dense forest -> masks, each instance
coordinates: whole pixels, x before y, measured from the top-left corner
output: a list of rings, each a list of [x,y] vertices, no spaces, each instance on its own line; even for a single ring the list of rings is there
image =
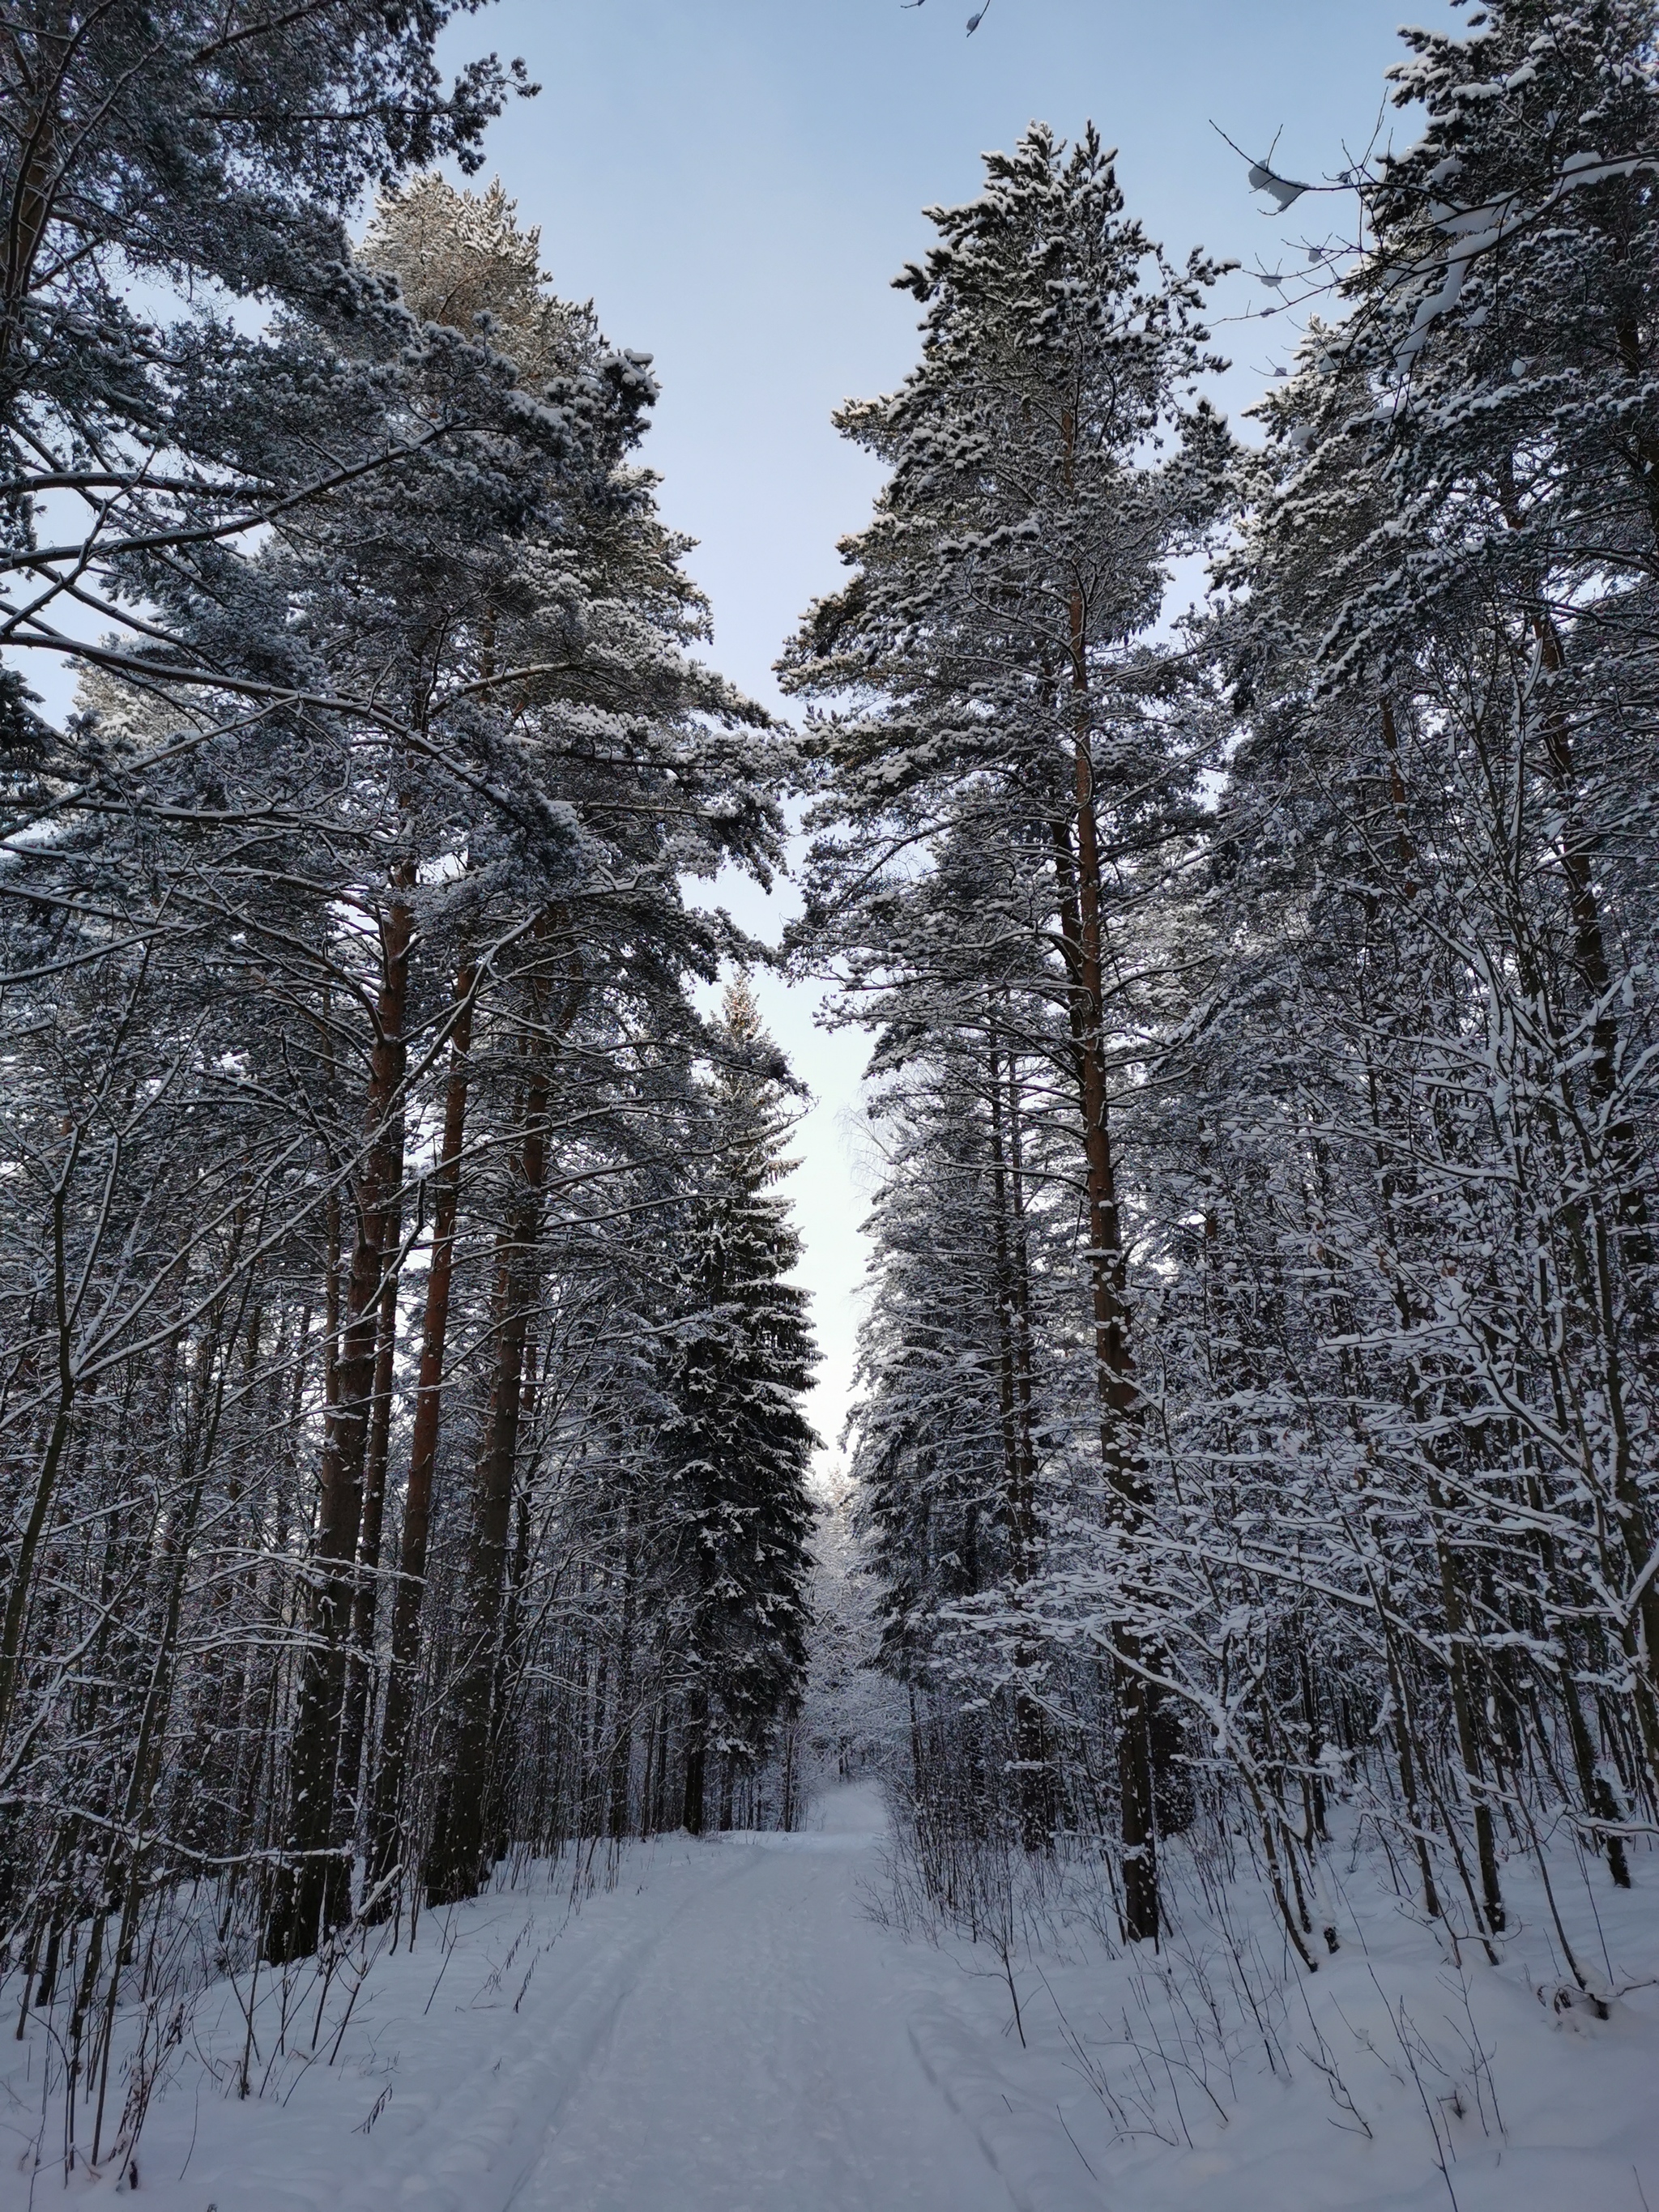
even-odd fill
[[[814,836],[796,957],[833,975],[841,1018],[868,1025],[883,1160],[854,1462],[884,1606],[884,1657],[914,1686],[913,1810],[929,1876],[949,1895],[988,1830],[1041,1850],[1058,1831],[1112,1841],[1127,1936],[1158,1935],[1160,1846],[1190,1825],[1244,1811],[1292,1948],[1312,1969],[1323,1952],[1320,1849],[1334,1793],[1360,1804],[1425,1911],[1488,1949],[1506,1924],[1502,1863],[1567,1831],[1622,1885],[1659,1808],[1659,1557],[1655,1532],[1655,632],[1659,574],[1655,24],[1650,8],[1493,6],[1457,39],[1412,32],[1394,94],[1427,113],[1420,142],[1346,180],[1358,235],[1334,242],[1336,202],[1256,164],[1249,181],[1308,222],[1306,273],[1270,281],[1304,301],[1307,334],[1241,442],[1205,402],[1206,262],[1170,263],[1133,221],[1100,143],[1033,129],[902,278],[925,309],[921,361],[900,392],[841,417],[890,473],[842,591],[810,611],[784,664],[792,687],[831,708],[808,726]],[[1207,545],[1213,586],[1201,614],[1167,622],[1171,563]]]
[[[641,457],[655,380],[542,273],[538,234],[478,172],[486,125],[525,84],[492,60],[445,87],[433,58],[449,0],[21,4],[0,20],[0,429],[5,470],[0,613],[0,1984],[18,2015],[52,2018],[68,2156],[136,2141],[155,2068],[111,2063],[122,2008],[144,2008],[159,2050],[191,1978],[332,1957],[356,1932],[474,1896],[505,1867],[662,1831],[793,1826],[805,1790],[815,1350],[783,1180],[801,1088],[765,1031],[748,976],[772,962],[868,1035],[872,1260],[849,1457],[860,1559],[907,1724],[882,1755],[923,1890],[970,1920],[999,1854],[1103,1863],[1125,1942],[1164,1933],[1170,1856],[1213,1835],[1256,1867],[1305,1972],[1338,1948],[1323,1856],[1338,1806],[1451,1942],[1498,1955],[1509,1870],[1579,1853],[1625,1888],[1659,1820],[1659,18],[1646,0],[1493,0],[1455,35],[1410,32],[1390,90],[1422,135],[1314,185],[1249,166],[1301,258],[1261,283],[1297,350],[1244,423],[1215,410],[1217,261],[1166,253],[1134,220],[1101,138],[1033,125],[901,279],[922,318],[915,369],[837,417],[885,487],[779,663],[799,720],[787,728],[704,665],[709,617]],[[795,868],[805,902],[781,948],[751,942],[702,887]],[[76,711],[49,718],[29,678],[72,665]]]

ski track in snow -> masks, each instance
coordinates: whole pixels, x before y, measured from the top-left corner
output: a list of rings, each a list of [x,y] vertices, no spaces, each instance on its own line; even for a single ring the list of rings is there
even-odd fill
[[[512,2201],[517,2212],[768,2212],[787,2207],[915,2208],[922,2212],[1006,2212],[1012,2198],[970,2135],[927,2078],[907,2030],[904,1976],[892,1971],[896,1946],[863,1918],[856,1892],[880,1809],[873,1792],[838,1792],[823,1832],[726,1843],[739,1867],[699,1891],[635,1960],[607,2023],[605,2043]]]

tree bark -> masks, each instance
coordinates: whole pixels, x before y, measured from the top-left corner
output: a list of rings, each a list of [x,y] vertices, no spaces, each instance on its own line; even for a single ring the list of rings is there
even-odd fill
[[[708,1702],[706,1686],[699,1677],[686,1693],[684,1740],[684,1780],[682,1825],[689,1834],[700,1837],[704,1828],[707,1740],[708,1723]]]
[[[1000,1413],[1004,1449],[1006,1503],[1011,1578],[1017,1587],[1028,1581],[1035,1567],[1038,1541],[1035,1476],[1035,1450],[1031,1433],[1029,1349],[1024,1334],[1024,1287],[1015,1280],[1024,1262],[1012,1216],[1010,1147],[1018,1107],[1013,1071],[1006,1074],[994,1024],[989,1029],[988,1063],[994,1231],[997,1290]],[[1027,1850],[1051,1850],[1058,1808],[1048,1718],[1024,1678],[1041,1660],[1041,1646],[1035,1640],[1015,1647],[1022,1677],[1014,1698],[1014,1752],[1021,1838]]]
[[[1114,1517],[1120,1528],[1133,1529],[1149,1504],[1138,1445],[1142,1404],[1133,1376],[1125,1290],[1125,1260],[1109,1118],[1109,1096],[1101,1024],[1103,1005],[1100,864],[1091,749],[1081,733],[1073,746],[1075,853],[1066,824],[1054,825],[1061,929],[1073,981],[1070,1012],[1082,1107],[1097,1382],[1102,1407],[1101,1456]],[[1118,1720],[1118,1761],[1127,1940],[1156,1940],[1160,1929],[1154,1796],[1153,1720],[1139,1639],[1121,1620],[1113,1629],[1113,1673]],[[1086,690],[1080,595],[1073,595],[1073,692],[1080,698]]]
[[[358,1828],[364,1747],[368,1726],[376,1626],[395,1358],[399,1273],[394,1268],[387,1273],[380,1303],[373,1407],[367,1455],[338,1784],[340,1826],[345,1834],[355,1835]],[[401,1243],[401,1209],[390,1224],[395,1242]]]

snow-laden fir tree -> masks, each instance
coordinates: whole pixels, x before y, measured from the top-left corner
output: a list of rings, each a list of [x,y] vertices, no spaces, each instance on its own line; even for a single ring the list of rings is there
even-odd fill
[[[664,1441],[676,1496],[688,1620],[684,1701],[684,1826],[696,1834],[707,1823],[711,1754],[717,1762],[722,1825],[728,1825],[733,1773],[763,1757],[774,1732],[798,1707],[804,1677],[812,1506],[805,1486],[817,1439],[802,1407],[817,1362],[801,1287],[787,1280],[801,1247],[777,1183],[787,1168],[781,1068],[744,980],[726,993],[712,1101],[716,1150],[693,1200],[681,1308],[673,1322],[669,1390],[674,1411]]]

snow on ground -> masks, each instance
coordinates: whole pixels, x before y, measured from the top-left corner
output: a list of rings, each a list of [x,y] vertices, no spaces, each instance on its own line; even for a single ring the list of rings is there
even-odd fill
[[[138,2147],[138,2194],[162,2212],[1659,2212],[1659,1942],[1649,1867],[1629,1897],[1571,1876],[1556,1902],[1607,2012],[1567,1996],[1547,1900],[1515,1877],[1519,1925],[1496,1970],[1464,1949],[1462,1966],[1380,1886],[1370,1862],[1338,1860],[1331,1903],[1342,1947],[1314,1978],[1288,1971],[1246,1869],[1224,1911],[1189,1896],[1182,1932],[1159,1957],[1108,1955],[1079,1889],[1022,1899],[1008,1979],[994,1944],[903,1936],[886,1922],[885,1819],[873,1786],[828,1792],[808,1832],[630,1845],[573,1911],[570,1866],[421,1923],[416,1946],[383,1947],[365,1978],[343,1968],[319,2011],[314,1977],[290,1978],[285,2055],[276,2050],[282,1984],[265,1969],[247,2042],[245,1979],[203,1997]],[[0,2046],[10,2151],[0,2163],[0,2212],[64,2201],[60,2167],[19,2168],[39,2123],[40,2038]],[[114,2171],[71,2185],[70,2201],[126,2192]],[[246,2051],[254,2095],[226,2094]]]

